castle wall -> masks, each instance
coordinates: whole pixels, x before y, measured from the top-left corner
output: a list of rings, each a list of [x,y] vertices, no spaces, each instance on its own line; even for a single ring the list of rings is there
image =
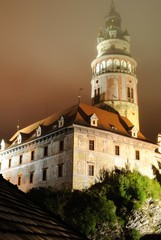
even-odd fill
[[[61,132],[56,135],[51,136],[47,138],[42,138],[36,141],[30,142],[26,144],[20,145],[5,152],[1,154],[1,161],[2,163],[1,168],[1,172],[4,178],[17,185],[21,190],[25,192],[34,187],[46,187],[51,186],[57,189],[71,189],[72,187],[73,151],[73,133],[67,134],[65,132]],[[44,156],[44,150],[46,146],[47,148],[46,152]],[[60,150],[60,141],[62,145]],[[33,155],[34,152],[34,159],[32,159]],[[22,162],[20,164],[20,157],[21,159]],[[8,165],[10,160],[10,166]]]
[[[101,170],[113,171],[116,166],[118,169],[127,168],[132,171],[135,169],[139,171],[142,174],[152,178],[154,177],[153,172],[152,165],[158,168],[158,165],[155,159],[154,154],[155,144],[148,143],[137,139],[127,137],[117,134],[111,132],[107,132],[96,129],[87,128],[79,127],[75,127],[74,136],[74,157],[73,180],[73,189],[82,189],[90,187],[93,184],[99,181],[100,175]],[[90,139],[94,141],[94,150],[89,150],[89,143]],[[91,168],[93,165],[93,176],[91,172],[89,175],[89,167]],[[139,159],[136,159],[136,151],[139,152]],[[116,151],[116,146],[119,147],[119,155]]]

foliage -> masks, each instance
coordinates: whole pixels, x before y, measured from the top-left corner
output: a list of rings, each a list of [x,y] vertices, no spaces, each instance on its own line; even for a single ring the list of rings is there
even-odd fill
[[[116,170],[115,172],[109,173],[101,173],[100,182],[96,184],[86,191],[76,191],[72,192],[66,191],[56,191],[51,188],[43,188],[33,189],[27,194],[37,203],[58,215],[65,221],[73,227],[83,233],[87,236],[91,236],[97,233],[99,226],[107,225],[110,229],[114,229],[119,224],[120,228],[125,230],[129,237],[128,239],[139,239],[139,233],[134,230],[127,232],[126,227],[126,220],[132,209],[140,208],[147,198],[157,199],[161,199],[161,188],[157,180],[152,180],[145,176],[142,176],[138,171],[131,172],[127,170]]]
[[[71,192],[67,191],[56,191],[52,188],[51,187],[45,188],[42,187],[38,188],[34,188],[32,189],[27,193],[30,198],[40,206],[43,207],[59,216],[63,217],[63,210],[64,206],[68,200],[68,198],[71,194]]]
[[[75,228],[80,230],[87,235],[89,235],[95,232],[97,225],[107,221],[109,222],[112,228],[115,223],[117,218],[116,215],[116,208],[113,202],[114,201],[107,200],[105,196],[103,196],[99,195],[97,191],[87,191],[85,192],[75,191],[72,195],[65,208],[65,220],[71,224]]]
[[[128,237],[127,235],[128,240],[140,240],[140,236],[141,238],[139,231],[138,231],[134,229],[132,229],[130,233],[129,231]]]
[[[154,199],[158,198],[159,200],[161,197],[160,193],[161,188],[159,183],[158,182],[140,174],[140,173],[136,171],[132,172],[124,170],[116,170],[115,172],[106,175],[106,179],[104,180],[104,184],[102,188],[100,189],[106,191],[107,198],[113,200],[118,208],[126,207],[130,212],[132,208],[136,208],[140,207],[144,203],[146,199],[150,198]]]

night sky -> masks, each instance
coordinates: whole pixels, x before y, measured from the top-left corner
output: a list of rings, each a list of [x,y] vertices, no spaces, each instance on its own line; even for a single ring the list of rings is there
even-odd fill
[[[104,18],[109,11],[111,0],[0,0],[0,78],[1,84],[0,93],[0,138],[9,139],[16,131],[17,121],[20,123],[20,129],[51,114],[64,109],[77,103],[79,88],[83,88],[81,101],[90,105],[90,82],[92,77],[90,64],[96,56],[96,39],[100,26],[104,27]],[[114,0],[116,10],[120,13],[122,20],[122,28],[127,29],[131,37],[132,49],[132,55],[138,63],[137,72],[139,100],[140,124],[142,133],[148,138],[155,141],[158,133],[161,132],[161,0]]]

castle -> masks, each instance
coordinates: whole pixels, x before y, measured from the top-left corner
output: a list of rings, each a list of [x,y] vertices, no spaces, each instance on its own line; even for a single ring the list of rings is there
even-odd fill
[[[131,171],[136,169],[142,174],[152,178],[155,176],[154,169],[160,172],[161,166],[161,137],[159,134],[158,141],[159,145],[151,142],[143,136],[139,128],[139,120],[138,101],[136,69],[137,63],[131,56],[130,47],[130,37],[127,31],[123,31],[121,27],[121,19],[120,15],[115,9],[113,2],[110,10],[105,19],[105,30],[100,29],[99,35],[97,39],[97,56],[92,63],[91,98],[92,105],[88,105],[80,103],[37,122],[17,131],[7,144],[4,140],[2,140],[0,153],[1,171],[3,177],[14,184],[17,184],[20,189],[25,192],[34,187],[44,187],[51,186],[57,189],[85,189],[89,187],[100,179],[100,173],[102,170],[113,171],[116,167],[120,169],[128,167]]]

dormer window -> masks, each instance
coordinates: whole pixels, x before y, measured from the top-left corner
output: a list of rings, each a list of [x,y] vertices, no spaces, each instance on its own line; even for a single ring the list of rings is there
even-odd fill
[[[2,151],[5,150],[5,143],[4,139],[2,139],[1,144],[1,149]]]
[[[129,131],[132,137],[137,138],[138,136],[138,129],[134,126],[133,126],[130,131]]]
[[[42,131],[41,126],[39,126],[36,131],[36,133],[37,137],[41,136]]]
[[[64,117],[62,115],[61,117],[58,121],[58,127],[60,128],[64,126]]]
[[[96,126],[97,128],[98,122],[98,118],[96,114],[94,113],[90,118],[90,125],[92,126]]]
[[[20,132],[17,138],[17,140],[18,144],[22,143],[22,134]]]

